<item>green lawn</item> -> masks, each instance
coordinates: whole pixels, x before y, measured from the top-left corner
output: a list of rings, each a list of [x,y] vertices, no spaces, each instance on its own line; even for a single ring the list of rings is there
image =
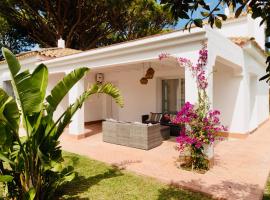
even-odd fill
[[[171,187],[161,183],[154,179],[136,175],[132,173],[117,169],[101,162],[92,160],[86,157],[64,152],[64,157],[66,162],[73,162],[76,172],[78,172],[78,177],[74,180],[66,185],[58,191],[57,198],[59,200],[85,200],[89,199],[100,200],[172,200],[209,200],[212,199],[199,193],[190,192],[175,188],[176,187]]]
[[[270,178],[269,176],[268,180],[264,193],[263,200],[270,200]]]
[[[193,200],[209,200],[210,198],[198,193],[185,191],[167,186],[151,178],[142,177],[129,172],[119,170],[97,161],[91,160],[88,158],[69,153],[65,153],[64,156],[66,160],[73,160],[75,169],[79,175],[74,181],[66,185],[61,191],[61,195],[60,199],[79,199],[84,200],[88,199],[103,200],[117,200],[121,199],[130,200]]]

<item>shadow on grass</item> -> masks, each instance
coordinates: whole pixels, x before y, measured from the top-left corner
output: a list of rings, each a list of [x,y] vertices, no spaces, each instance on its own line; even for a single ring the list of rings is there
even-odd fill
[[[208,200],[213,199],[205,194],[204,194],[197,192],[187,190],[189,189],[184,189],[180,186],[174,183],[172,183],[166,188],[159,189],[159,195],[157,199],[158,200],[181,200]]]
[[[115,167],[111,169],[109,169],[104,173],[100,174],[90,177],[87,178],[83,176],[78,176],[72,181],[68,183],[61,186],[58,190],[55,198],[61,200],[86,200],[90,198],[83,198],[79,197],[80,194],[85,192],[86,191],[92,186],[97,184],[102,180],[111,178],[121,176],[123,175],[121,171],[117,168]],[[65,195],[65,197],[61,196]]]
[[[263,199],[264,200],[270,200],[270,194],[264,194]]]
[[[262,193],[261,189],[258,185],[254,184],[250,184],[240,183],[229,181],[223,181],[219,184],[214,184],[209,186],[205,186],[205,183],[199,179],[195,180],[191,180],[186,182],[182,181],[178,183],[171,183],[167,189],[161,189],[159,192],[159,196],[158,200],[172,199],[174,200],[179,199],[183,200],[212,199],[211,197],[199,192],[194,192],[194,190],[198,191],[202,190],[202,189],[208,193],[217,194],[222,199],[252,199],[259,198]],[[263,200],[270,200],[270,195],[265,195]],[[190,199],[188,196],[193,193]],[[193,188],[192,190],[188,189],[192,186]]]

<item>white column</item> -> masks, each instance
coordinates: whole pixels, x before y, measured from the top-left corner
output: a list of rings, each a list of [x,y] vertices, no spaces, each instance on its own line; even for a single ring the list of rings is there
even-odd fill
[[[196,83],[196,79],[193,77],[192,76],[192,72],[191,74],[190,69],[186,68],[185,69],[185,102],[189,102],[193,104],[197,103],[198,99],[198,92]]]
[[[210,109],[213,109],[214,94],[213,90],[214,92],[213,77],[213,65],[210,65],[210,64],[206,66],[206,77],[208,80],[208,86],[206,90],[206,94],[207,93],[210,105]]]
[[[192,74],[188,68],[186,68],[185,71],[185,99],[186,103],[188,101],[193,104],[197,103],[198,101],[198,91],[195,77],[192,77]],[[206,74],[205,74],[208,79],[208,86],[206,90],[207,94],[209,98],[210,105],[211,109],[213,105],[213,66],[211,65],[207,65],[206,68]]]
[[[258,127],[259,123],[258,116],[258,81],[259,77],[252,75],[248,74],[249,76],[249,114],[248,112],[249,116],[249,131],[253,131],[254,130]]]
[[[84,133],[84,122],[85,124],[84,115],[84,104],[81,109],[78,110],[74,116],[73,115],[72,121],[69,126],[69,134],[75,135],[79,135]],[[84,79],[81,79],[77,84],[73,86],[69,93],[69,104],[73,104],[76,100],[84,91]]]

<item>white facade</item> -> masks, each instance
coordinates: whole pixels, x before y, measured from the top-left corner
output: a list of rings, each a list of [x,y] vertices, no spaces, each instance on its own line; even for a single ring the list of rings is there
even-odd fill
[[[233,43],[228,37],[242,36],[247,37],[254,37],[263,48],[264,34],[264,27],[258,28],[256,23],[248,15],[225,23],[221,30],[214,30],[208,27],[202,29],[194,28],[191,33],[179,31],[151,37],[87,51],[81,53],[42,62],[47,65],[50,73],[48,93],[57,82],[69,71],[82,66],[91,67],[91,72],[73,88],[68,97],[63,100],[57,111],[56,118],[90,85],[95,82],[95,73],[104,73],[105,82],[111,82],[119,88],[124,98],[124,108],[119,108],[109,97],[102,95],[96,95],[89,99],[73,119],[70,128],[70,134],[81,134],[84,129],[84,123],[109,118],[114,118],[121,121],[141,121],[141,116],[153,112],[162,112],[162,80],[173,79],[184,80],[185,93],[184,98],[192,103],[197,102],[197,94],[195,82],[188,69],[181,68],[173,58],[160,61],[157,56],[161,53],[168,53],[176,57],[185,57],[197,62],[198,52],[202,46],[202,42],[207,42],[209,54],[209,59],[207,67],[207,72],[213,72],[209,77],[209,83],[208,94],[212,103],[212,107],[221,111],[221,119],[223,124],[229,127],[229,132],[246,134],[252,131],[268,118],[269,112],[269,86],[264,82],[257,81],[265,72],[265,57],[260,49],[251,42],[242,48]],[[150,65],[155,71],[155,77],[146,85],[142,85],[139,81],[143,76]],[[7,65],[3,63],[0,67],[0,84],[9,79]],[[27,65],[31,70],[38,63],[36,59],[21,60],[25,69]],[[181,84],[177,90],[177,102],[181,101]]]

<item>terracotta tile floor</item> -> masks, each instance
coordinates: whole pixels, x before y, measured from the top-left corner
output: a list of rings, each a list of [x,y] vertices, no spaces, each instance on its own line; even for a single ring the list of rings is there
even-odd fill
[[[116,164],[136,173],[156,178],[167,183],[171,183],[194,190],[211,194],[214,198],[235,200],[238,199],[253,200],[257,200],[261,199],[270,169],[270,120],[247,138],[240,140],[233,140],[223,141],[216,145],[215,152],[215,165],[211,170],[204,174],[199,174],[178,169],[174,164],[178,154],[174,147],[176,144],[173,137],[168,141],[163,142],[161,146],[148,151],[141,150],[102,142],[102,134],[96,134],[84,139],[78,140],[71,138],[65,134],[61,138],[61,143],[64,149],[68,151],[88,156],[93,159],[99,160],[111,164]],[[93,129],[99,128],[94,125]],[[91,129],[91,127],[86,128]]]

